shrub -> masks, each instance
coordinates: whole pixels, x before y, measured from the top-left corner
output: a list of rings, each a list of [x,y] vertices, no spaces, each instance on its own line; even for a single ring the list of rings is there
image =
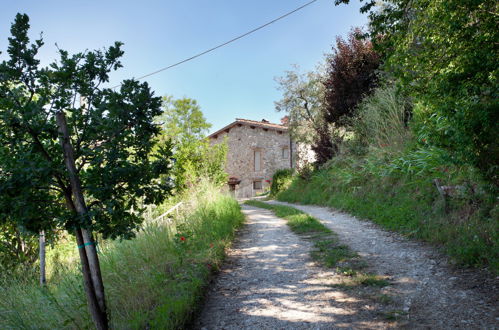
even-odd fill
[[[292,180],[293,173],[293,169],[280,169],[275,172],[273,176],[270,190],[270,194],[271,196],[275,196],[280,192],[284,190],[288,187]]]

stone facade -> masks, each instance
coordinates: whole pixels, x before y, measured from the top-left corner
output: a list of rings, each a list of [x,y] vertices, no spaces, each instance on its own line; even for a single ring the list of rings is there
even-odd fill
[[[228,183],[237,198],[243,198],[250,197],[269,188],[270,181],[276,170],[286,168],[295,167],[295,155],[296,145],[291,140],[286,126],[270,123],[266,121],[256,121],[241,119],[236,119],[236,121],[209,136],[211,145],[227,141],[228,147],[226,170],[230,178]]]

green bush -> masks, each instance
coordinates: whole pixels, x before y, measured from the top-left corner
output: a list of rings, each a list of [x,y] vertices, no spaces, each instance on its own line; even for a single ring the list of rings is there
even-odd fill
[[[112,327],[118,329],[137,329],[152,328],[171,329],[182,328],[194,312],[212,271],[217,269],[222,261],[225,249],[233,237],[235,229],[241,224],[244,218],[236,201],[228,196],[222,195],[214,189],[206,188],[192,192],[191,197],[195,197],[178,219],[171,223],[167,221],[160,223],[147,222],[134,239],[125,241],[108,241],[101,243],[101,263]],[[92,324],[85,302],[81,275],[76,263],[59,265],[57,276],[51,276],[45,289],[39,288],[36,273],[26,273],[18,276],[0,275],[0,329],[31,329],[92,328]]]
[[[293,173],[293,169],[280,169],[275,172],[272,178],[270,193],[271,196],[275,196],[280,192],[284,190],[288,187],[292,180]]]

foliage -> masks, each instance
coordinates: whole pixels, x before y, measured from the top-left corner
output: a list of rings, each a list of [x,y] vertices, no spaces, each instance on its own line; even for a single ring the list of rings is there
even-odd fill
[[[366,0],[360,10],[361,13],[368,13],[369,23],[369,31],[364,33],[364,37],[368,37],[374,41],[374,46],[384,60],[392,53],[395,46],[399,41],[399,37],[407,33],[409,23],[415,12],[412,4],[415,2],[411,0],[386,0],[381,2],[374,0]],[[351,0],[334,0],[335,5],[344,4],[348,4]],[[359,1],[364,3],[364,0]]]
[[[219,268],[224,255],[224,250],[231,242],[235,230],[242,222],[244,218],[237,202],[212,187],[203,186],[189,192],[190,201],[181,214],[173,223],[164,222],[158,223],[145,222],[145,228],[137,234],[134,239],[125,241],[119,240],[102,242],[101,253],[101,261],[110,311],[113,317],[111,321],[112,328],[140,328],[173,329],[184,328],[195,310],[209,281],[211,272]],[[32,328],[35,324],[39,329],[82,328],[91,328],[90,317],[82,301],[83,295],[77,268],[74,264],[61,264],[59,268],[59,275],[51,278],[46,289],[40,289],[33,276],[6,277],[4,272],[0,278],[0,327],[8,329],[13,328]]]
[[[377,6],[375,1],[367,1],[361,10],[370,14],[370,34],[377,48],[383,55],[385,62],[384,68],[388,74],[398,79],[404,89],[414,100],[419,118],[416,127],[419,140],[426,139],[427,143],[447,149],[452,156],[455,163],[465,162],[479,169],[484,177],[497,187],[499,183],[499,143],[497,137],[499,118],[499,90],[497,61],[499,32],[497,28],[499,10],[497,2],[490,0],[464,1],[460,0],[438,1],[418,0],[414,1],[402,0],[389,0]],[[336,3],[348,3],[348,0],[335,0]]]
[[[153,118],[160,114],[160,99],[154,96],[147,84],[131,80],[124,81],[118,91],[99,86],[108,81],[110,72],[122,66],[119,59],[123,54],[120,42],[104,51],[89,51],[72,55],[63,50],[59,51],[60,59],[46,68],[40,68],[36,55],[43,44],[41,38],[30,45],[28,36],[29,22],[27,15],[18,14],[12,26],[8,50],[9,59],[0,64],[0,221],[11,221],[32,232],[62,226],[69,230],[82,226],[89,227],[107,237],[131,237],[141,221],[137,201],[143,198],[148,203],[157,203],[164,199],[170,189],[168,185],[156,180],[159,175],[168,173],[168,160],[170,153],[167,149],[162,149],[162,157],[151,156],[154,139],[160,129],[153,122]],[[71,137],[77,170],[88,205],[88,217],[77,217],[72,208],[68,208],[72,201],[70,184],[64,166],[55,117],[57,113],[65,113]]]
[[[352,117],[357,104],[376,86],[378,80],[376,72],[380,63],[379,55],[374,50],[370,41],[359,39],[360,29],[355,29],[349,33],[347,41],[338,36],[332,53],[328,57],[324,84],[325,90],[324,97],[325,105],[322,109],[322,115],[324,122],[314,144],[313,149],[317,154],[317,164],[322,164],[335,155],[339,149],[339,145],[343,139],[342,132],[348,118]]]
[[[37,236],[23,231],[10,222],[7,221],[0,225],[0,270],[7,269],[5,270],[12,269],[18,265],[32,265],[37,260],[38,254],[38,240]]]
[[[71,55],[67,51],[59,50],[59,59],[45,68],[40,67],[37,55],[44,42],[40,39],[31,44],[28,36],[29,20],[27,15],[17,14],[11,30],[7,52],[9,57],[0,64],[0,224],[7,222],[33,233],[43,230],[49,232],[62,227],[75,234],[80,251],[83,280],[89,309],[96,327],[100,329],[108,329],[108,317],[103,283],[94,238],[94,233],[113,238],[131,238],[142,221],[140,203],[158,203],[165,199],[171,189],[170,182],[158,180],[159,176],[168,174],[171,152],[168,145],[161,147],[161,155],[152,153],[159,127],[152,121],[160,112],[161,99],[155,96],[147,84],[132,80],[123,81],[118,91],[100,86],[109,81],[109,74],[121,67],[122,44],[118,42],[103,51],[88,51]]]
[[[418,134],[426,139],[430,144],[445,148],[451,152],[456,163],[464,161],[476,167],[493,183],[499,185],[499,142],[497,134],[499,130],[499,70],[497,64],[499,32],[497,26],[498,4],[494,1],[417,1],[412,5],[416,14],[409,24],[409,34],[398,44],[390,61],[392,67],[404,63],[402,69],[395,72],[404,85],[417,99],[420,121]]]
[[[284,190],[288,187],[292,180],[293,173],[294,173],[293,169],[281,169],[276,171],[273,175],[270,190],[270,194],[271,196],[275,196],[280,192]]]
[[[326,78],[324,82],[326,106],[324,116],[327,122],[341,125],[347,118],[352,116],[357,105],[366,94],[367,96],[377,84],[378,79],[376,73],[380,63],[379,55],[373,49],[371,41],[360,39],[361,30],[357,28],[350,32],[347,41],[340,37],[336,37],[336,45],[327,59],[327,69]]]
[[[305,73],[300,73],[298,66],[294,66],[294,70],[286,71],[284,76],[275,79],[279,84],[278,88],[283,94],[281,100],[275,102],[276,111],[287,113],[287,123],[290,129],[290,134],[295,142],[310,144],[314,142],[314,137],[324,124],[322,114],[324,106],[324,93],[325,91],[323,82],[324,76],[323,70],[319,65],[316,70]]]
[[[402,149],[411,138],[411,132],[407,125],[410,113],[408,110],[410,106],[408,99],[398,93],[395,86],[386,85],[375,89],[372,94],[361,101],[349,123],[350,128],[353,132],[354,136],[353,138],[354,142],[364,147],[391,148]]]
[[[173,175],[177,192],[181,192],[187,188],[196,185],[200,178],[208,178],[218,186],[226,182],[226,174],[224,170],[227,150],[227,145],[223,143],[211,146],[205,138],[206,134],[211,126],[204,117],[199,106],[195,100],[187,98],[177,99],[168,96],[163,98],[163,114],[156,119],[162,126],[162,131],[159,145],[172,142],[174,146],[175,161],[172,170]]]

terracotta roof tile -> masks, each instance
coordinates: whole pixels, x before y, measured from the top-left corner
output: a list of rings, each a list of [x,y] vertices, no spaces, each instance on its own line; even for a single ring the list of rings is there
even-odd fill
[[[237,124],[245,124],[251,126],[255,126],[265,128],[274,129],[282,131],[287,131],[288,127],[279,124],[271,123],[267,121],[256,121],[247,119],[237,118],[236,119],[236,120],[230,124],[215,132],[209,135],[208,138],[211,138],[236,125]]]

